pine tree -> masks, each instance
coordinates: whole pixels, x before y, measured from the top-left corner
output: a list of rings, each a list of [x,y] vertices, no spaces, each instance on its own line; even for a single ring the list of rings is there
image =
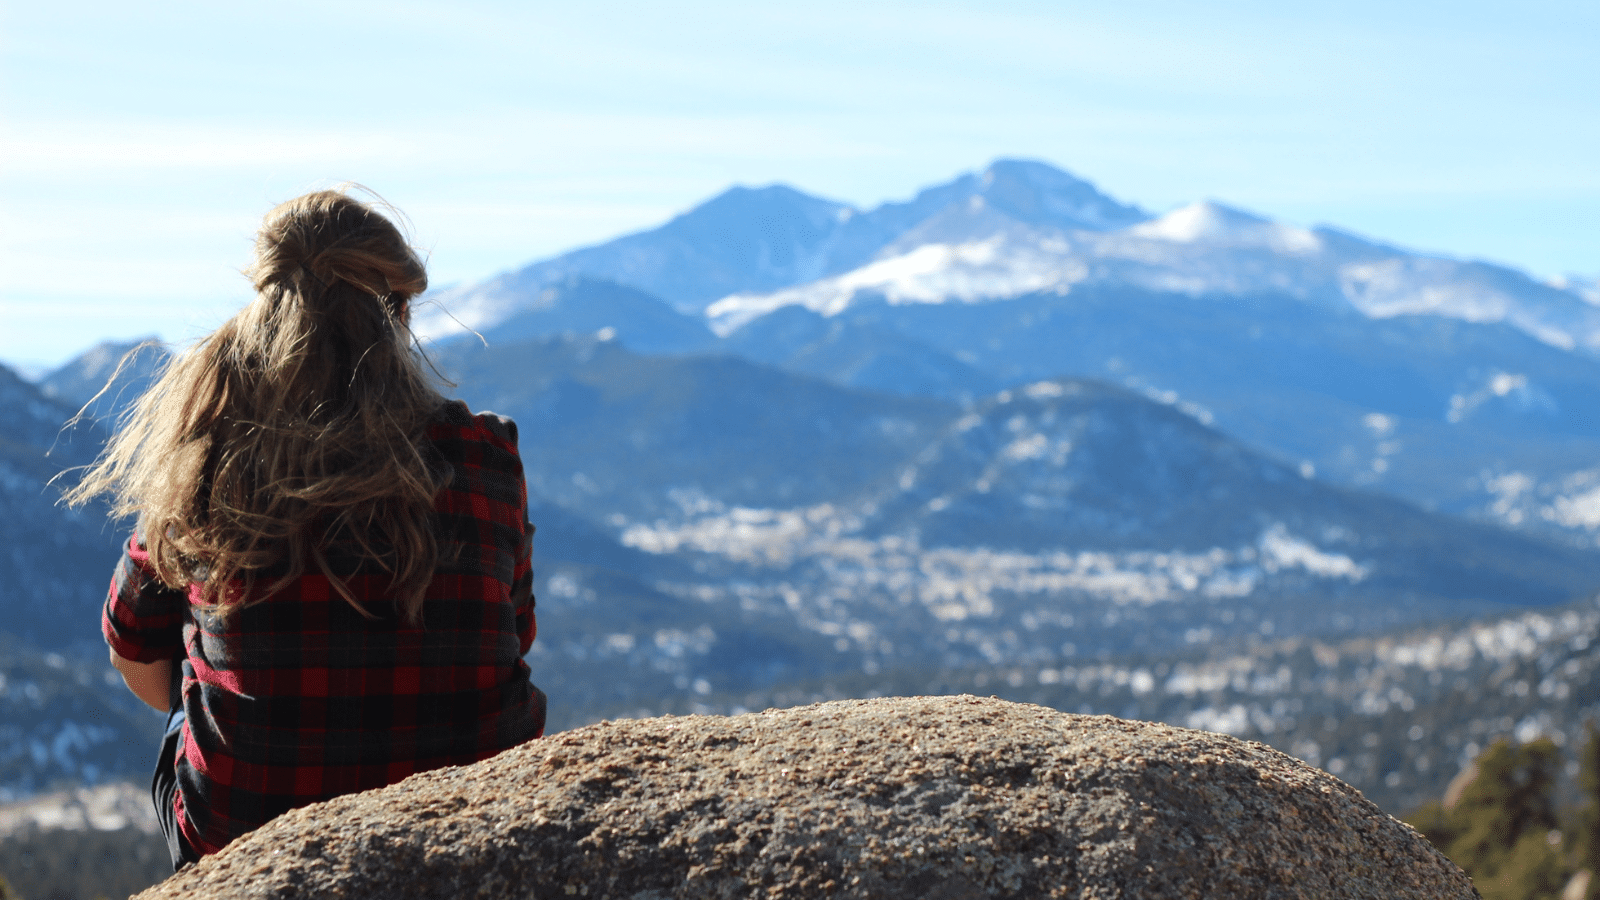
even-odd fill
[[[1579,752],[1579,777],[1580,801],[1576,817],[1575,835],[1578,866],[1600,876],[1600,729],[1592,719],[1587,725],[1586,738]],[[1600,893],[1600,879],[1591,878],[1591,898]]]
[[[1548,738],[1521,745],[1499,740],[1476,760],[1477,774],[1450,809],[1431,803],[1411,817],[1411,823],[1470,876],[1486,900],[1557,900],[1570,872],[1561,847],[1553,794],[1561,754]]]

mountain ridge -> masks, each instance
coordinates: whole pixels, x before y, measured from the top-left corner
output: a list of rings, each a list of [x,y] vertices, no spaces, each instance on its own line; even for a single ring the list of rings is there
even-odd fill
[[[895,222],[878,236],[882,243],[856,267],[770,290],[752,285],[710,301],[704,312],[674,312],[710,325],[720,341],[677,344],[673,352],[726,352],[855,387],[966,400],[1045,377],[1100,377],[1217,413],[1219,424],[1260,449],[1342,484],[1389,492],[1415,503],[1582,545],[1600,544],[1600,442],[1592,437],[1595,374],[1568,376],[1599,361],[1600,313],[1583,278],[1548,286],[1497,264],[1424,255],[1329,226],[1298,228],[1209,199],[1153,217],[1104,197],[1115,213],[1075,230],[1067,219],[1035,215],[1003,189],[984,191],[985,174],[968,174],[877,212]],[[1027,170],[1000,187],[1048,182],[1052,172],[1070,186],[1088,184],[1040,163],[1001,161],[989,168]],[[602,270],[584,277],[628,283],[633,271],[584,258]],[[1476,336],[1446,354],[1428,343],[1447,333]],[[529,295],[493,290],[497,302],[515,306]],[[813,223],[846,207],[821,201]],[[1322,332],[1340,347],[1330,354],[1315,345]],[[646,247],[659,229],[628,237]],[[1308,373],[1309,360],[1325,361],[1326,374]],[[1284,364],[1300,373],[1283,383]]]
[[[1145,213],[1100,194],[1091,184],[1040,162],[1001,159],[979,174],[968,173],[924,190],[908,201],[888,202],[867,210],[811,196],[785,185],[730,188],[657,227],[565,253],[437,296],[463,324],[474,328],[491,327],[550,282],[575,275],[605,278],[654,294],[681,311],[697,313],[710,301],[740,291],[773,289],[847,270],[867,261],[890,241],[941,209],[977,197],[993,197],[1016,216],[1035,222],[1070,222],[1082,227],[1144,219]],[[419,321],[418,332],[437,338],[461,331],[448,317],[434,314]]]

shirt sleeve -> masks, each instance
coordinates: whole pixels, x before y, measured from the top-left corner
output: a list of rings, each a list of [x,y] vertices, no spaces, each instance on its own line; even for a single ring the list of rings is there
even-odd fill
[[[527,655],[537,634],[537,625],[535,613],[535,597],[532,590],[533,575],[532,560],[532,544],[536,528],[529,520],[529,505],[525,480],[519,472],[518,485],[519,516],[523,531],[513,574],[513,581],[510,596],[516,608],[516,623],[520,644],[520,654]],[[515,427],[513,423],[512,428],[513,443],[515,441]]]
[[[173,659],[183,651],[184,614],[188,605],[187,592],[165,586],[156,576],[147,552],[136,532],[129,539],[115,569],[102,614],[102,633],[110,648],[120,657],[136,662],[147,663]]]
[[[526,655],[530,650],[537,633],[537,626],[535,614],[535,600],[532,589],[531,545],[535,527],[530,523],[524,522],[525,535],[515,570],[510,596],[516,607],[516,624],[519,636],[521,654]]]
[[[516,623],[522,655],[527,655],[537,634],[535,610],[535,598],[532,591],[532,543],[535,527],[528,519],[528,501],[525,477],[521,466],[517,424],[508,417],[489,412],[479,413],[479,419],[493,436],[507,443],[515,459],[517,515],[523,531],[515,562],[510,597],[516,609]]]

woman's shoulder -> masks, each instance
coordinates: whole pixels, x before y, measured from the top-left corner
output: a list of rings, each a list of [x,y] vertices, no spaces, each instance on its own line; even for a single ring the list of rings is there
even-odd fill
[[[517,448],[518,436],[517,424],[509,417],[489,411],[473,413],[464,401],[457,399],[446,401],[435,418],[435,425],[458,434],[476,431],[493,439],[507,444],[513,449]]]

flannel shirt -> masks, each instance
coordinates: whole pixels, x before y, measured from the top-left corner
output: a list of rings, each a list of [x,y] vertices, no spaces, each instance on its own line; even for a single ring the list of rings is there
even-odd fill
[[[346,584],[377,620],[364,618],[332,588],[326,575],[306,573],[286,588],[236,611],[225,621],[198,605],[200,585],[175,590],[159,583],[137,533],[131,538],[115,571],[102,618],[103,635],[118,656],[145,663],[182,657],[182,707],[186,715],[174,803],[183,837],[201,854],[210,853],[288,810],[332,797],[388,785],[419,771],[479,761],[542,734],[546,702],[523,659],[536,634],[526,489],[512,421],[492,414],[472,415],[460,401],[450,402],[426,434],[453,474],[434,504],[442,558],[426,594],[421,627],[405,626],[387,595],[387,574],[358,569]]]

